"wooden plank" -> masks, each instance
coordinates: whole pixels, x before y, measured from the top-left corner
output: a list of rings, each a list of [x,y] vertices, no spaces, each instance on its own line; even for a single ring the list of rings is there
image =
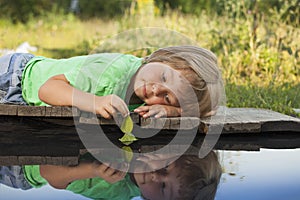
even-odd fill
[[[268,132],[291,131],[296,132],[300,132],[300,119],[269,110],[262,109],[244,108],[227,108],[225,116],[215,116],[211,118],[201,119],[201,122],[208,126],[212,126],[223,125],[223,129],[222,134],[243,133],[253,133]]]
[[[62,157],[62,164],[60,165],[69,165],[67,166],[73,165],[77,165],[79,160],[79,155],[77,156],[66,156]]]
[[[20,116],[45,116],[45,107],[39,106],[41,107],[31,106],[18,106],[17,115]]]
[[[57,157],[49,156],[45,156],[46,162],[45,164],[54,165],[62,165],[63,161],[63,157],[61,157],[55,156]]]
[[[66,106],[46,106],[45,109],[45,117],[78,117],[80,113],[79,109]]]
[[[47,164],[52,165],[77,165],[78,163],[78,156],[72,156],[74,157],[69,156],[63,157],[58,157],[40,156],[0,156],[0,166],[17,165],[43,165]]]
[[[4,104],[0,104],[0,115],[17,115],[17,111],[18,107],[17,105],[10,105]]]
[[[38,106],[18,105],[4,104],[0,104],[0,116],[6,115],[13,116],[25,116],[46,117],[75,117],[79,116],[80,111],[76,108],[69,107],[65,106],[51,106],[53,107],[47,106]]]
[[[42,164],[46,163],[46,157],[42,156],[19,156],[18,159],[20,165],[29,165]]]
[[[20,165],[19,163],[18,156],[0,156],[0,166],[4,166],[15,165]]]
[[[144,128],[148,128],[172,130],[181,129],[192,129],[200,124],[202,132],[208,129],[209,126],[219,126],[224,124],[222,133],[254,133],[270,131],[300,131],[300,119],[281,114],[273,111],[263,109],[243,108],[227,108],[225,116],[216,116],[212,118],[201,119],[201,124],[198,118],[164,118],[158,119],[150,118],[146,119],[140,118],[137,114],[131,113],[132,118],[136,124],[140,124]],[[19,116],[26,117],[33,116],[31,117],[58,118],[74,117],[80,116],[79,123],[92,124],[111,125],[115,124],[114,120],[107,120],[97,115],[97,119],[92,117],[93,113],[80,112],[77,108],[54,106],[54,107],[14,105],[0,104],[0,116]]]

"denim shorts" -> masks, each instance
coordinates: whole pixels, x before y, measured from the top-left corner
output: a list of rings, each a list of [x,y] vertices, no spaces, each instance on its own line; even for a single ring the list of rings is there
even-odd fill
[[[28,61],[34,57],[34,55],[27,53],[13,53],[15,54],[11,54],[0,57],[0,103],[14,104],[18,104],[25,105],[27,104],[23,98],[22,97],[22,90],[21,86],[22,74],[25,67]]]
[[[17,166],[0,166],[0,183],[7,186],[14,188],[22,189],[23,190],[27,190],[33,188],[27,181],[25,178],[23,171],[22,166]]]

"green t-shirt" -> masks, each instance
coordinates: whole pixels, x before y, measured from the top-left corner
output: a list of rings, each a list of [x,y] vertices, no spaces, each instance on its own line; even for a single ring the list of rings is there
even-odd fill
[[[131,181],[128,173],[125,178],[122,180],[113,184],[111,184],[100,178],[94,178],[81,180],[77,180],[70,183],[66,189],[73,192],[84,196],[92,199],[103,200],[129,200],[134,197],[141,195],[139,188]],[[47,182],[40,174],[39,165],[24,165],[23,169],[26,179],[33,187],[38,188],[42,186],[47,184]]]
[[[39,188],[49,183],[40,175],[40,169],[39,165],[26,165],[22,167],[24,168],[23,169],[24,175],[29,184],[36,188]]]
[[[28,62],[25,67],[22,78],[22,94],[24,99],[29,105],[42,106],[47,105],[38,98],[38,91],[42,84],[54,75],[64,74],[72,86],[83,91],[91,93],[100,96],[105,96],[111,94],[115,94],[124,99],[126,94],[126,91],[132,77],[136,72],[142,63],[142,58],[140,58],[130,55],[115,53],[104,53],[100,54],[96,54],[84,56],[79,56],[66,59],[51,59],[39,56],[35,57]]]
[[[78,194],[80,194],[89,198],[103,200],[129,200],[133,198],[133,197],[140,196],[141,194],[139,189],[130,179],[128,173],[124,179],[113,184],[111,184],[100,178],[98,178],[79,180],[75,181],[68,185],[66,189]]]

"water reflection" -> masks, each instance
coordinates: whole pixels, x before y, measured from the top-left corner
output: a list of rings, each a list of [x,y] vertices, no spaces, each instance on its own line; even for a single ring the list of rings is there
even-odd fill
[[[223,172],[218,189],[216,197],[216,200],[249,199],[263,200],[267,199],[278,200],[286,199],[291,200],[296,199],[300,199],[300,192],[299,188],[300,182],[300,149],[286,150],[277,150],[261,149],[260,152],[232,151],[218,151],[219,159]],[[2,185],[0,185],[0,199],[32,199],[30,200],[39,199],[72,199],[87,200],[84,196],[74,194],[68,191],[62,190],[55,190],[49,186],[45,186],[39,189],[35,189],[27,191],[12,189]]]
[[[286,149],[288,150],[280,149],[273,150],[271,149],[262,149],[258,152],[236,151],[220,151],[220,161],[224,170],[218,190],[216,200],[231,199],[238,199],[249,200],[247,199],[264,200],[268,199],[277,200],[293,200],[300,199],[300,149]]]
[[[68,190],[90,198],[99,199],[130,199],[135,196],[143,196],[144,199],[175,199],[179,198],[184,199],[214,199],[216,191],[221,175],[221,168],[217,156],[214,152],[210,152],[207,156],[201,159],[196,155],[186,155],[178,156],[174,154],[170,155],[144,154],[132,161],[131,166],[133,173],[127,174],[124,179],[123,172],[116,171],[112,164],[105,165],[101,163],[85,159],[77,166],[53,166],[49,165],[33,166],[24,166],[21,168],[17,166],[9,167],[2,166],[2,184],[12,187],[27,190],[29,184],[34,188],[42,186],[47,182],[55,188]]]

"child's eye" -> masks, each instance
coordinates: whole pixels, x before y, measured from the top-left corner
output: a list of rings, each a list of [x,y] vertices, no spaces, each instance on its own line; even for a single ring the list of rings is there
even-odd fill
[[[171,104],[168,94],[165,94],[165,101],[169,104]]]
[[[166,77],[164,72],[162,75],[162,81],[165,82],[166,82]]]
[[[162,191],[163,195],[164,194],[165,184],[165,182],[162,182],[162,187],[161,185]]]

